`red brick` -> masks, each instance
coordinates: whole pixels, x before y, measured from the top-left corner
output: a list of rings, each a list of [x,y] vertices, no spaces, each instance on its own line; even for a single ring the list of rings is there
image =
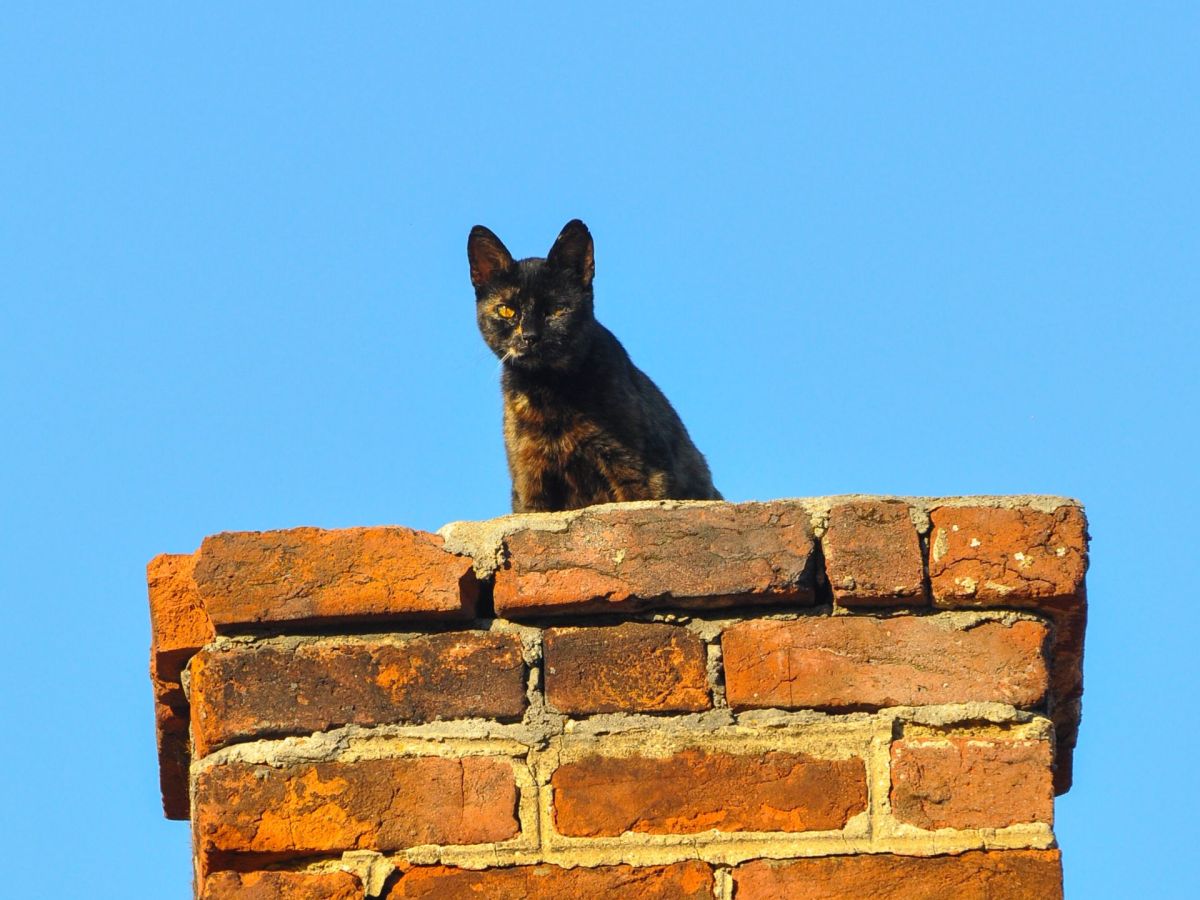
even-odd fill
[[[620,505],[585,511],[571,519],[561,532],[523,528],[506,537],[507,565],[496,573],[494,597],[498,614],[508,617],[668,607],[720,607],[737,603],[812,604],[814,595],[816,553],[808,514],[800,504],[782,501],[773,503],[715,504],[674,508],[624,508]]]
[[[292,856],[360,849],[395,851],[422,844],[472,844],[506,840],[517,835],[517,789],[509,760],[472,756],[460,759],[421,757],[302,764],[279,768],[236,762],[205,768],[197,778],[194,820],[196,847],[209,855],[245,852]]]
[[[1052,753],[1049,741],[990,737],[937,736],[900,739],[891,745],[891,806],[897,819],[924,829],[953,828],[999,828],[1018,823],[1053,822]]]
[[[1086,522],[1081,508],[1063,505],[1050,514],[1028,507],[945,506],[932,509],[929,569],[935,605],[944,607],[1019,606],[1040,606],[1042,601],[1076,596],[1082,587],[1088,560]]]
[[[299,528],[279,531],[223,533],[204,539],[193,575],[200,597],[219,632],[269,624],[366,619],[465,619],[473,616],[479,590],[470,559],[445,552],[441,536],[399,527],[372,527],[328,531],[316,528]]]
[[[194,555],[161,554],[147,564],[147,580],[151,627],[150,675],[154,691],[160,786],[164,813],[169,819],[187,819],[189,812],[187,772],[190,760],[188,745],[188,703],[181,686],[181,673],[190,657],[213,638],[213,626],[201,602],[193,581]]]
[[[645,900],[710,900],[714,897],[712,869],[707,865],[696,860],[671,865],[636,867],[625,865],[567,869],[552,865],[517,866],[476,871],[439,866],[420,867],[409,870],[386,894],[386,900],[477,900],[481,898],[519,898],[523,900],[564,900],[568,898],[633,897]]]
[[[161,554],[147,564],[147,579],[152,635],[152,675],[162,681],[178,683],[181,671],[191,656],[212,639],[214,632],[193,580],[196,555]]]
[[[773,751],[761,754],[741,755],[692,749],[664,758],[594,756],[560,766],[552,775],[556,826],[560,834],[571,836],[616,836],[628,831],[657,834],[691,834],[713,829],[721,831],[800,831],[841,829],[851,817],[865,810],[867,797],[864,765],[861,759],[824,760],[803,754]]]
[[[156,702],[156,744],[158,756],[160,790],[164,814],[168,819],[187,820],[190,814],[190,803],[188,787],[190,759],[187,704],[178,707],[162,702]]]
[[[827,529],[821,541],[826,563],[826,570],[835,601],[842,606],[911,606],[928,604],[928,597],[924,582],[924,562],[919,536],[907,503],[893,500],[865,500],[838,504],[830,509]]]
[[[764,708],[871,709],[901,705],[925,705],[978,701],[1003,702],[1019,707],[1035,707],[1043,701],[1049,680],[1043,652],[1048,627],[1038,621],[992,622],[957,627],[942,616],[904,616],[885,618],[846,616],[803,617],[793,621],[751,620],[728,627],[722,636],[727,699],[734,709]]]
[[[1058,742],[1057,793],[1064,793],[1071,784],[1071,757],[1078,730],[1080,705],[1076,702],[1083,692],[1083,656],[1087,609],[1084,578],[1088,563],[1087,524],[1082,508],[1067,504],[1047,513],[1029,507],[947,506],[932,509],[929,565],[934,605],[945,608],[998,607],[1035,608],[1054,619],[1054,639],[1050,654],[1054,718]]]
[[[549,629],[544,634],[544,655],[547,702],[558,711],[573,714],[624,712],[692,712],[711,708],[706,673],[707,654],[704,644],[697,635],[680,626],[629,622],[617,626]]]
[[[734,868],[735,897],[739,900],[841,900],[852,897],[869,897],[873,900],[1063,900],[1061,862],[1058,850],[1006,850],[1002,851],[969,851],[957,856],[909,857],[886,854],[824,857],[780,862],[757,860]]]
[[[363,891],[359,881],[351,874],[344,872],[310,873],[275,871],[258,872],[218,872],[206,877],[199,900],[361,900]]]
[[[204,650],[191,664],[192,733],[198,758],[227,743],[271,736],[307,734],[349,724],[374,725],[479,717],[510,721],[520,718],[526,708],[525,669],[518,635],[478,631],[428,635],[401,641],[338,638],[216,646]]]

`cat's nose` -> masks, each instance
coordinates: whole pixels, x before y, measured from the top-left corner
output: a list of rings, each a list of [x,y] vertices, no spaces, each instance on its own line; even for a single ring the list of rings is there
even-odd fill
[[[522,347],[531,347],[537,343],[540,336],[539,332],[523,329],[517,336],[518,341]]]

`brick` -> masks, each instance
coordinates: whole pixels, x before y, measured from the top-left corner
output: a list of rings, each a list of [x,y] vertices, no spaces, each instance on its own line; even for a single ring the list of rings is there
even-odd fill
[[[440,866],[419,867],[410,870],[386,893],[386,900],[475,900],[485,897],[531,900],[561,900],[574,897],[635,897],[647,900],[710,900],[714,897],[712,869],[707,865],[696,860],[671,865],[636,867],[625,865],[565,869],[554,865],[532,865],[474,871]]]
[[[1060,506],[1050,514],[1028,507],[943,506],[932,510],[929,566],[934,605],[950,608],[989,606],[1039,606],[1042,601],[1075,596],[1082,587],[1088,559],[1086,521],[1080,507]]]
[[[968,608],[986,606],[1035,608],[1054,619],[1054,639],[1050,654],[1054,718],[1059,746],[1056,791],[1063,794],[1071,785],[1071,755],[1077,739],[1080,705],[1076,702],[1083,694],[1083,657],[1087,610],[1084,578],[1088,564],[1087,525],[1083,509],[1065,504],[1048,513],[1030,507],[946,506],[932,509],[929,565],[934,605],[944,608]]]
[[[465,619],[473,617],[479,592],[471,560],[445,552],[441,536],[399,527],[356,528],[330,531],[309,527],[278,531],[222,533],[203,540],[194,576],[199,594],[218,631],[236,630],[263,624],[368,619]]]
[[[187,706],[178,707],[156,700],[156,745],[158,757],[160,790],[163,809],[166,819],[185,820],[190,816],[189,779],[190,756]]]
[[[292,856],[360,849],[395,851],[422,844],[473,844],[511,839],[519,832],[516,816],[517,792],[510,760],[475,756],[456,759],[433,757],[375,759],[291,765],[279,768],[236,762],[203,768],[197,779],[193,815],[196,847],[205,854],[256,853]]]
[[[1052,753],[1049,741],[990,737],[937,736],[928,738],[904,738],[893,743],[891,750],[891,802],[893,814],[901,821],[930,831],[940,828],[998,828],[1020,823],[1053,823]]]
[[[622,712],[692,712],[711,708],[706,675],[707,652],[699,636],[679,626],[631,622],[609,627],[557,628],[544,632],[544,654],[546,693],[549,704],[562,713],[579,714]]]
[[[326,638],[299,642],[289,640],[209,647],[192,661],[192,735],[198,758],[227,743],[274,736],[307,734],[349,724],[366,726],[477,717],[510,721],[521,718],[526,706],[525,668],[518,635],[477,631],[436,634],[403,640]]]
[[[249,872],[223,872],[207,876],[199,900],[362,900],[363,890],[358,880],[347,872],[308,873],[277,871]]]
[[[497,613],[509,617],[667,607],[710,608],[742,603],[811,605],[814,598],[816,548],[807,511],[798,503],[784,501],[769,503],[724,504],[628,509],[620,505],[585,511],[568,519],[560,531],[521,528],[506,537],[507,564],[496,573],[494,597]]]
[[[181,686],[181,673],[190,658],[214,637],[213,626],[201,602],[193,581],[195,555],[161,554],[147,564],[147,581],[151,628],[150,672],[154,695],[160,787],[164,814],[169,819],[187,819],[189,812],[187,771],[190,761],[188,737],[188,703]]]
[[[735,867],[733,874],[736,900],[841,900],[848,897],[869,897],[875,900],[1063,900],[1061,861],[1059,850],[1008,850],[1000,851],[969,851],[956,856],[910,857],[885,854],[822,857],[781,862],[758,860]]]
[[[929,603],[924,581],[924,560],[919,536],[906,502],[889,500],[864,500],[834,505],[829,512],[827,529],[821,540],[827,574],[835,602],[844,606],[915,606]]]
[[[825,760],[798,753],[776,752],[746,755],[690,749],[665,758],[592,756],[560,766],[552,775],[556,828],[562,835],[590,837],[619,835],[627,831],[655,834],[691,834],[713,829],[726,832],[749,831],[776,831],[793,832],[841,829],[851,817],[865,810],[867,797],[864,762],[860,759]]]
[[[733,709],[772,708],[847,710],[984,701],[1031,707],[1042,704],[1049,681],[1043,648],[1047,640],[1047,625],[1033,620],[956,625],[950,616],[902,616],[886,618],[859,616],[813,616],[792,621],[752,620],[736,624],[723,631],[722,643],[727,699]]]
[[[147,564],[147,580],[152,636],[152,676],[160,680],[178,682],[182,670],[190,657],[213,638],[214,630],[193,581],[195,555],[161,554]]]

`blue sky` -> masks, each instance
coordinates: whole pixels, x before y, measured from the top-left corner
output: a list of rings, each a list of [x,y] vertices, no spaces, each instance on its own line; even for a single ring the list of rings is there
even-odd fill
[[[499,428],[498,367],[475,331],[464,244],[471,224],[488,224],[518,256],[543,255],[566,220],[581,216],[595,235],[597,313],[674,402],[730,500],[852,492],[929,494],[1041,492],[1075,495],[1087,503],[1093,536],[1085,707],[1074,789],[1057,804],[1069,897],[1185,896],[1195,889],[1189,819],[1196,639],[1191,523],[1197,496],[1197,286],[1200,273],[1200,14],[1193,4],[753,4],[662,4],[603,12],[565,4],[396,5],[7,3],[0,15],[0,387],[5,415],[0,595],[9,636],[0,659],[0,843],[11,897],[45,897],[80,888],[104,898],[189,897],[188,826],[161,819],[157,794],[143,564],[158,551],[187,552],[216,530],[396,523],[425,528],[504,513],[509,495]]]

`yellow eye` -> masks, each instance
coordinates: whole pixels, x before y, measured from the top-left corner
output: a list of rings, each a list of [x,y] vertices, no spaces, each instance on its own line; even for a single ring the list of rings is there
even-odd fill
[[[512,307],[505,305],[499,305],[496,309],[497,314],[502,318],[509,319],[515,315],[515,311]]]

